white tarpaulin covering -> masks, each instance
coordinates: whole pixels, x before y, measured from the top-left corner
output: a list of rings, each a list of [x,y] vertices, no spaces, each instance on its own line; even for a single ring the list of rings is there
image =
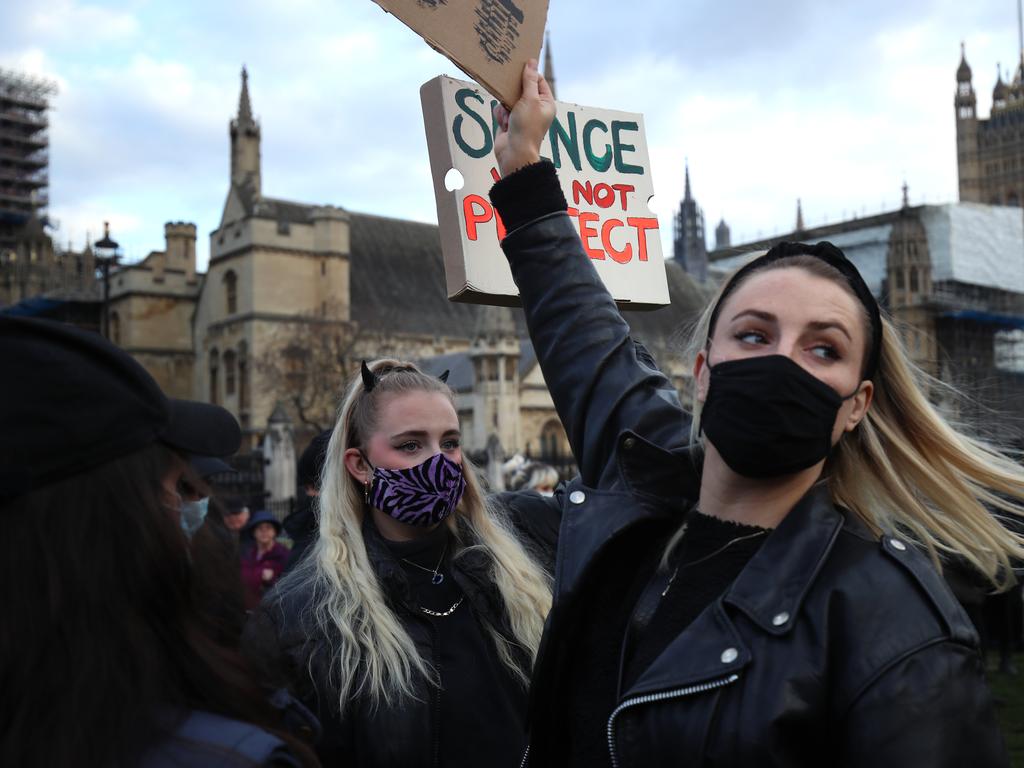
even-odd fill
[[[932,278],[934,282],[950,280],[987,287],[1024,293],[1024,213],[1020,208],[969,203],[957,203],[920,207],[919,215],[926,232],[932,265]],[[879,296],[885,275],[888,244],[892,224],[884,224],[838,233],[825,238],[841,248],[860,271],[870,289]],[[719,274],[728,273],[755,256],[755,251],[714,261],[711,266],[712,271]]]

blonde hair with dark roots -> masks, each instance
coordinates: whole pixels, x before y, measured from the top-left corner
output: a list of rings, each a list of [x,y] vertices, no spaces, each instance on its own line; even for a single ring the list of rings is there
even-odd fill
[[[424,373],[411,363],[383,358],[368,366],[380,379],[371,392],[366,392],[361,377],[357,374],[347,388],[329,444],[321,482],[319,536],[311,557],[281,584],[284,590],[313,582],[312,615],[322,635],[332,638],[329,681],[338,698],[339,709],[343,714],[354,698],[364,699],[372,707],[395,704],[406,697],[416,697],[415,679],[421,677],[438,684],[428,659],[421,658],[411,637],[390,607],[367,554],[362,532],[363,520],[368,511],[362,487],[344,467],[344,451],[363,446],[376,427],[377,415],[390,396],[422,391],[443,393],[454,404],[452,392],[445,382]],[[551,599],[551,580],[518,540],[502,512],[488,503],[469,458],[462,456],[467,488],[456,510],[445,522],[456,538],[455,559],[471,549],[483,550],[491,561],[491,576],[501,596],[512,638],[503,637],[495,627],[486,626],[502,662],[527,686],[530,672],[515,661],[514,645],[525,649],[533,664]]]
[[[1000,520],[1024,517],[1024,469],[997,447],[967,434],[952,424],[928,398],[928,391],[942,392],[944,400],[964,399],[961,393],[929,376],[911,361],[894,323],[882,312],[883,335],[872,403],[864,419],[853,432],[844,434],[826,464],[824,475],[834,502],[856,514],[876,535],[894,532],[913,539],[925,549],[940,571],[944,560],[961,559],[969,563],[997,589],[1004,589],[1016,582],[1010,562],[1024,560],[1024,536],[1010,531]],[[808,255],[778,260],[745,276],[744,280],[768,270],[795,267],[837,283],[856,299],[845,278],[827,263]],[[722,292],[721,288],[693,328],[687,351],[691,361],[705,347],[711,333],[710,318]],[[695,401],[691,437],[694,444],[699,444],[700,404]],[[865,332],[871,337],[866,310],[863,314]]]

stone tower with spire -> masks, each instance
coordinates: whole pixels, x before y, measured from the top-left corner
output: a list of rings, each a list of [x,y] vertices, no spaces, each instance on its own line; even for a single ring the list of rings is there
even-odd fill
[[[903,201],[898,217],[891,227],[886,256],[886,277],[883,290],[883,299],[896,324],[913,361],[930,374],[938,375],[938,351],[936,341],[936,313],[932,305],[932,262],[926,230],[919,216],[920,209],[910,207],[908,185],[903,182]]]
[[[283,357],[284,339],[302,338],[306,349],[331,338],[346,339],[354,332],[350,322],[350,215],[340,207],[311,205],[268,197],[263,191],[260,155],[260,127],[253,114],[248,72],[243,68],[237,113],[229,123],[231,177],[219,227],[210,234],[210,265],[194,308],[195,365],[192,392],[209,401],[223,405],[236,415],[248,440],[261,433],[277,404],[275,393],[265,386],[257,386],[256,370],[262,366],[289,368],[289,376],[316,375],[302,368],[307,364],[301,354]]]
[[[237,117],[230,122],[229,132],[231,143],[231,184],[242,187],[249,186],[254,194],[258,196],[261,190],[260,126],[253,115],[248,85],[248,73],[244,66],[241,73],[242,81]]]
[[[674,239],[673,258],[681,264],[685,270],[700,283],[706,282],[708,274],[708,260],[705,239],[705,232],[703,212],[694,199],[692,194],[688,163],[685,168],[685,185],[684,198],[674,219]]]
[[[961,43],[961,60],[956,73],[957,86],[954,103],[956,116],[957,160],[960,200],[966,202],[981,202],[981,170],[978,153],[978,132],[977,101],[972,81],[972,71],[966,60],[964,43]]]
[[[972,73],[962,44],[960,61],[956,74],[955,106],[959,197],[962,202],[977,202],[995,205],[1020,206],[1024,198],[1024,163],[1020,159],[1024,152],[1024,49],[1020,54],[1020,62],[1013,76],[1004,81],[1001,67],[997,66],[997,76],[992,95],[992,105],[989,119],[978,116],[976,94],[972,80]]]

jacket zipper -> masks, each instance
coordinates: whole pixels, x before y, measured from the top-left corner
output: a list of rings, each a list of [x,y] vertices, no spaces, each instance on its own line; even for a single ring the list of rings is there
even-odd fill
[[[530,750],[530,746],[528,743],[519,766],[519,768],[525,768],[528,762]]]
[[[614,728],[615,720],[622,711],[634,706],[662,701],[674,698],[679,698],[727,686],[739,680],[739,674],[732,674],[721,679],[664,692],[639,696],[625,701],[616,707],[609,718],[607,726],[607,736],[610,755],[613,768],[618,768],[619,764],[615,749],[614,738]]]

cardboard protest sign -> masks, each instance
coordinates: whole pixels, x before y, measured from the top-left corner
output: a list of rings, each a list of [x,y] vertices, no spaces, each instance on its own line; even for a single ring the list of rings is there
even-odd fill
[[[670,303],[658,223],[648,207],[653,189],[642,115],[586,107],[558,102],[556,117],[540,151],[557,166],[561,183],[586,251],[613,297],[624,308],[653,309]],[[516,306],[520,299],[500,243],[505,231],[488,198],[488,190],[499,177],[492,144],[497,128],[491,111],[496,102],[475,84],[440,76],[421,86],[421,98],[444,257],[449,300]],[[461,188],[448,191],[445,180],[451,169],[457,170],[465,182]]]
[[[373,0],[422,36],[430,45],[444,55],[509,107],[517,102],[521,93],[521,82],[523,67],[529,58],[539,58],[548,9],[548,0]]]

